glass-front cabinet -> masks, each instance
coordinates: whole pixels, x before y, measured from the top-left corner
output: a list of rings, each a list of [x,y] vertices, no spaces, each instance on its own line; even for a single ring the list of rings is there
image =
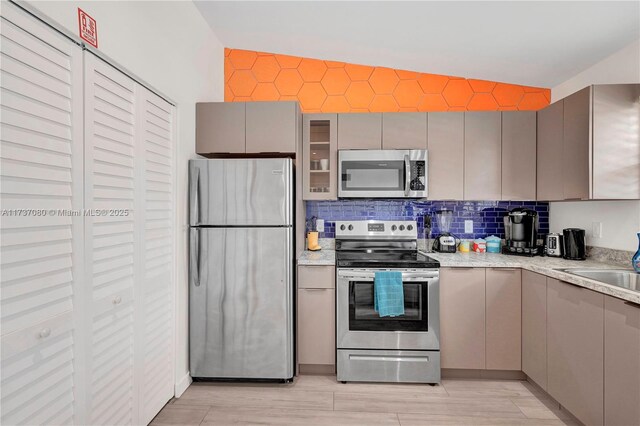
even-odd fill
[[[337,199],[337,114],[303,114],[303,168],[304,172],[303,193],[303,200],[330,200]]]

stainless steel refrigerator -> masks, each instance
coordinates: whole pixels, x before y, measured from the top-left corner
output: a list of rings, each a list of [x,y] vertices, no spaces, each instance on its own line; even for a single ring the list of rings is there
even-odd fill
[[[278,158],[274,159],[225,159],[191,160],[189,173],[190,211],[190,273],[189,280],[190,314],[190,372],[192,377],[197,378],[290,380],[294,375],[293,281],[294,255],[294,199],[293,168],[291,159]]]

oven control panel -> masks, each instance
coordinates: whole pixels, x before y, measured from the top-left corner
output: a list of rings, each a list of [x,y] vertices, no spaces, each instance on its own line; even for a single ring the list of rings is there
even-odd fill
[[[337,221],[335,224],[335,232],[336,238],[356,238],[360,237],[364,238],[379,237],[400,237],[410,239],[417,239],[417,221],[383,221],[371,220],[369,221]]]

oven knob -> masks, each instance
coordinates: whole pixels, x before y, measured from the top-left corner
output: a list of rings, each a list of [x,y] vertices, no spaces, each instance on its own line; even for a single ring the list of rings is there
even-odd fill
[[[391,228],[392,231],[396,231],[397,227],[396,225],[392,225]]]
[[[349,225],[348,227],[349,231],[352,231],[354,229],[353,225]]]
[[[344,231],[346,228],[344,224],[343,223],[340,227],[340,230]]]
[[[413,226],[412,225],[408,225],[407,228],[408,231],[412,231],[413,230]]]
[[[404,231],[404,227],[405,229],[404,225],[400,225],[399,229],[400,231]]]

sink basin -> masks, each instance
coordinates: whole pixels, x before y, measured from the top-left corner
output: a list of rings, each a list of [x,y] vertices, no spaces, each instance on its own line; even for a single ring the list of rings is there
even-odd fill
[[[640,275],[634,271],[629,269],[608,269],[566,268],[564,269],[558,269],[558,270],[575,275],[602,282],[612,285],[640,292]]]

